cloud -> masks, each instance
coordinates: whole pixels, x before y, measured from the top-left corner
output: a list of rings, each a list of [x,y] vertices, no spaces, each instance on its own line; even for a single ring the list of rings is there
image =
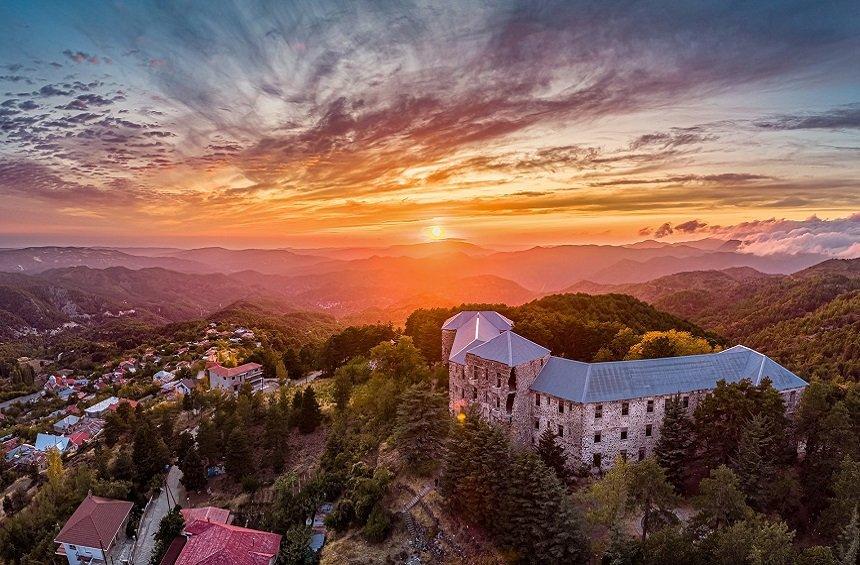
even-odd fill
[[[660,239],[658,238],[663,238],[672,235],[673,231],[674,231],[669,222],[667,222],[658,227],[654,232],[654,237]]]
[[[707,133],[702,126],[696,126],[687,128],[672,128],[669,132],[651,133],[640,136],[630,143],[630,150],[636,150],[641,148],[654,146],[666,149],[687,145],[692,145],[704,143],[704,142],[718,140],[718,135]]]
[[[848,217],[829,220],[824,220],[813,216],[805,220],[772,219],[760,221],[747,222],[731,226],[712,229],[713,234],[726,239],[736,239],[742,241],[739,251],[758,255],[810,253],[820,254],[843,258],[851,258],[860,257],[860,213]]]
[[[833,130],[854,129],[860,128],[860,103],[840,108],[836,108],[826,112],[814,114],[780,115],[755,121],[754,125],[762,129],[775,130],[796,130],[819,129]]]
[[[61,53],[71,60],[76,63],[81,63],[86,62],[92,64],[99,64],[100,61],[98,56],[86,53],[79,51],[74,51],[67,49]]]
[[[702,230],[708,225],[706,222],[702,222],[698,220],[691,220],[686,222],[675,225],[674,228],[677,231],[685,233],[694,233]]]

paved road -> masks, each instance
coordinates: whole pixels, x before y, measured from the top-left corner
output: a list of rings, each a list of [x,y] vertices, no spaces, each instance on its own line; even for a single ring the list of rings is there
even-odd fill
[[[185,488],[178,482],[182,475],[178,467],[172,466],[169,471],[166,479],[168,490],[162,487],[157,497],[152,500],[145,510],[138,531],[139,535],[133,553],[132,563],[149,563],[155,544],[155,536],[158,531],[161,520],[173,506],[177,504],[181,506],[185,504],[186,498]]]
[[[36,401],[39,398],[43,396],[43,391],[41,390],[36,391],[36,392],[26,395],[14,398],[1,402],[0,403],[0,413],[12,405],[17,403],[26,404]]]

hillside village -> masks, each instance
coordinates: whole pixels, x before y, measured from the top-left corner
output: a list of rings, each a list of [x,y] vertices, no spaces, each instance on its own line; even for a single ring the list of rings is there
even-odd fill
[[[206,555],[237,563],[329,563],[587,562],[625,550],[665,563],[662,552],[687,551],[703,556],[736,551],[726,528],[737,528],[757,548],[778,530],[779,562],[833,563],[851,526],[851,495],[858,447],[856,430],[838,437],[815,422],[857,418],[857,383],[815,381],[808,387],[792,373],[758,354],[745,363],[756,372],[720,376],[690,399],[667,389],[650,420],[642,397],[628,404],[636,423],[624,424],[613,402],[604,402],[601,444],[590,411],[585,429],[577,428],[574,396],[558,402],[546,383],[580,378],[563,374],[532,379],[554,364],[625,363],[721,358],[737,351],[712,333],[625,296],[563,295],[498,312],[470,308],[417,310],[401,331],[389,325],[352,326],[330,331],[313,345],[263,317],[240,314],[178,326],[152,340],[146,336],[101,364],[92,348],[52,350],[52,357],[19,357],[4,366],[10,387],[23,393],[3,401],[0,422],[3,438],[0,557],[15,564],[25,557],[63,563],[199,563]],[[636,501],[641,480],[658,493],[646,506]],[[771,484],[805,493],[833,493],[786,500]],[[508,483],[488,482],[484,463],[510,477]],[[725,519],[713,514],[725,495],[736,501]],[[692,527],[707,529],[708,546],[687,537]],[[505,409],[524,421],[521,427],[507,427]],[[549,335],[554,356],[533,340]],[[814,516],[815,529],[805,529],[798,515]],[[727,423],[726,414],[747,413],[747,417]],[[91,520],[107,525],[95,531],[86,529]],[[565,330],[546,334],[547,322]]]

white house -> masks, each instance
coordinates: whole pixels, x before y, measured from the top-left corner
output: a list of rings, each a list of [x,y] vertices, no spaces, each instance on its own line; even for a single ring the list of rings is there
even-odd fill
[[[66,557],[70,565],[86,565],[118,562],[117,555],[126,538],[125,529],[134,503],[126,501],[97,497],[90,493],[81,503],[60,531],[54,541],[59,544],[56,554]]]

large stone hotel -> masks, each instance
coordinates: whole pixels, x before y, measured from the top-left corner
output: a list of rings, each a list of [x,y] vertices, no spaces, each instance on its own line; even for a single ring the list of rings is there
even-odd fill
[[[782,396],[789,411],[793,410],[807,382],[762,354],[740,345],[717,353],[657,359],[588,363],[552,356],[549,350],[513,332],[513,322],[495,311],[463,311],[448,319],[442,327],[443,358],[449,363],[449,408],[456,414],[473,404],[483,418],[506,429],[513,440],[522,445],[536,444],[541,434],[548,428],[555,432],[572,465],[587,465],[596,469],[609,467],[617,456],[640,460],[652,454],[659,435],[666,400],[679,395],[689,411],[722,380],[735,383],[747,378],[755,385],[767,377]]]

